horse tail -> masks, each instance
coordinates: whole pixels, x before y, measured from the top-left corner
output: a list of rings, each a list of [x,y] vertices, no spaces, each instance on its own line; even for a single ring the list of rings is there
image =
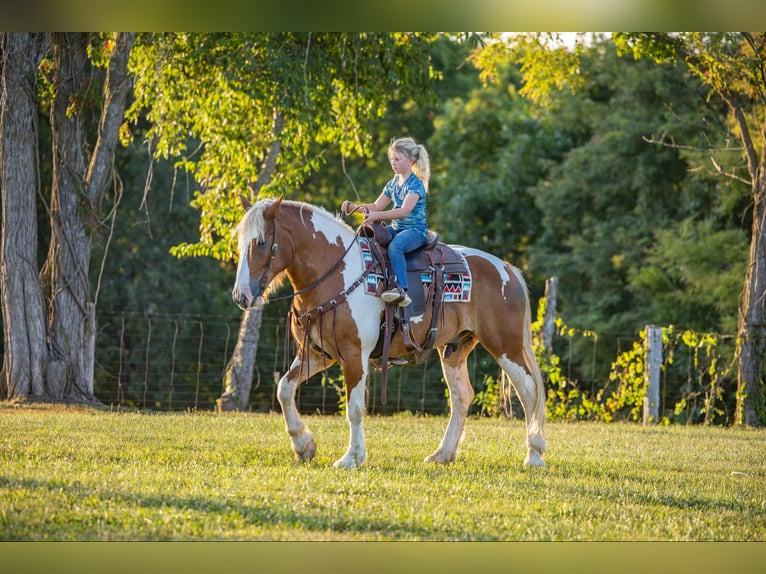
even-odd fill
[[[509,265],[523,289],[525,300],[525,304],[523,326],[523,358],[527,369],[531,375],[535,386],[536,394],[535,392],[536,399],[534,408],[535,414],[534,418],[540,426],[539,431],[542,435],[545,417],[546,401],[546,393],[543,376],[534,352],[533,341],[531,304],[527,285],[522,275],[520,270],[513,266]]]

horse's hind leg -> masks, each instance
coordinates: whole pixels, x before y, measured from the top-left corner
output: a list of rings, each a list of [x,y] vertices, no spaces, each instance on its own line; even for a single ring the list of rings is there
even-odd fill
[[[301,461],[309,461],[315,456],[316,450],[313,434],[301,419],[295,401],[295,396],[298,386],[311,376],[324,369],[325,365],[329,366],[330,361],[312,350],[305,357],[307,362],[301,362],[301,353],[295,358],[289,370],[280,380],[278,385],[277,394],[282,409],[287,431],[290,438],[292,448],[297,458]]]
[[[447,428],[438,449],[431,455],[425,458],[425,462],[435,462],[446,463],[455,461],[459,443],[463,435],[464,425],[474,394],[470,381],[467,365],[467,356],[475,344],[474,342],[466,342],[447,358],[444,353],[444,348],[439,349],[443,374],[448,387],[451,411]]]
[[[546,449],[546,445],[543,432],[544,428],[545,402],[544,388],[541,384],[537,384],[533,378],[522,366],[503,355],[499,358],[498,362],[511,381],[524,409],[526,422],[527,436],[527,455],[524,461],[524,466],[546,466],[542,458]]]

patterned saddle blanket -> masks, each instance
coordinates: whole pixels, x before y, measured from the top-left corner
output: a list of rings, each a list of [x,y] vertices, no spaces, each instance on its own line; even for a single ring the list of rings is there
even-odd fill
[[[472,282],[470,270],[464,256],[448,245],[441,242],[437,233],[429,231],[429,240],[424,246],[406,255],[409,293],[412,300],[410,312],[411,316],[418,316],[424,314],[426,307],[426,296],[437,272],[442,275],[444,286],[442,294],[442,303],[470,302]],[[393,276],[386,259],[386,268],[384,272],[374,271],[368,274],[366,278],[365,290],[367,294],[377,296],[389,287],[389,278]],[[370,237],[358,237],[365,263],[369,265],[376,261]],[[420,289],[415,287],[421,285]]]

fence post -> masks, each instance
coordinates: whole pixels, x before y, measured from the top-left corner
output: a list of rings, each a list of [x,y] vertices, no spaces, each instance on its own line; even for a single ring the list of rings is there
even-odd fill
[[[643,407],[643,423],[645,426],[651,424],[656,424],[659,419],[659,407],[660,373],[662,361],[662,328],[654,325],[646,325],[645,352],[645,365],[644,374],[647,384]]]
[[[557,301],[557,277],[550,277],[545,284],[545,306],[543,323],[541,331],[542,335],[543,345],[547,355],[550,356],[553,350],[552,346],[553,336],[555,332],[555,316]]]

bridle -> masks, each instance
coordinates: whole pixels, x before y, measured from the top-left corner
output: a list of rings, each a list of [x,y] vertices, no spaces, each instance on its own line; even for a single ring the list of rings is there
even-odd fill
[[[329,356],[323,349],[324,345],[321,340],[323,331],[323,318],[325,313],[329,311],[335,312],[339,306],[347,301],[350,294],[365,282],[366,278],[372,270],[379,267],[383,268],[382,260],[378,258],[369,263],[354,282],[335,296],[309,310],[299,314],[294,301],[288,313],[288,321],[294,321],[303,329],[303,340],[301,346],[304,352],[308,352],[310,341],[310,323],[317,318],[319,322],[320,344],[316,349],[320,350],[325,358]],[[354,236],[338,260],[324,273],[317,279],[302,289],[286,295],[274,298],[268,298],[267,302],[293,300],[299,295],[307,292],[319,285],[331,275],[341,264],[358,238],[363,225],[355,231]],[[278,247],[277,236],[277,221],[276,216],[273,221],[274,229],[272,237],[271,254],[268,266],[259,280],[260,292],[264,292],[269,282],[265,279],[269,276],[275,261]],[[386,371],[388,356],[389,333],[384,343],[383,356],[381,399],[382,403],[386,405]],[[289,359],[290,335],[289,328],[285,333],[284,366],[285,370]],[[386,305],[386,317],[387,333],[391,332],[393,319],[390,305]],[[339,362],[344,360],[334,327],[333,334]],[[302,361],[301,370],[304,363],[308,369],[308,361]]]
[[[276,257],[278,247],[277,238],[277,222],[275,217],[273,222],[274,228],[274,232],[272,236],[271,254],[270,256],[269,263],[264,272],[263,272],[259,281],[259,294],[264,294],[269,282],[267,278],[270,274],[272,268]]]
[[[272,302],[290,300],[297,296],[307,292],[319,285],[325,280],[339,267],[354,244],[360,232],[359,228],[342,255],[324,274],[304,288],[289,294],[282,296],[268,299],[267,302]],[[273,221],[274,230],[272,237],[271,253],[268,265],[262,275],[258,283],[260,289],[260,293],[264,293],[270,281],[266,279],[269,276],[276,258],[278,246],[277,239],[277,218],[275,217]],[[369,273],[370,269],[366,269],[362,276],[366,276]]]

